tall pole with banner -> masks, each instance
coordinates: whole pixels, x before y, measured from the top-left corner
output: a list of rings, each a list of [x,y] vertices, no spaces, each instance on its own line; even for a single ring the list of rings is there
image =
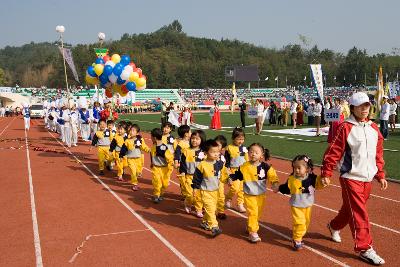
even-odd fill
[[[59,26],[56,26],[56,31],[61,34],[60,35],[61,47],[63,59],[64,70],[66,86],[67,90],[67,96],[68,102],[69,104],[70,96],[68,81],[66,69],[66,65],[65,54],[63,43],[63,34],[65,31],[65,27],[61,25],[57,25]]]
[[[323,98],[324,100],[323,82],[322,71],[321,64],[310,64],[311,70],[312,75],[314,83],[316,87],[319,98],[320,97],[322,105],[324,103]]]
[[[104,55],[104,50],[102,48],[103,42],[105,38],[105,33],[101,32],[99,32],[98,35],[98,39],[100,44],[100,48],[95,48],[95,50],[97,57],[102,57],[108,53],[108,49],[107,48],[105,53]],[[98,87],[97,90],[97,100],[99,103],[99,93],[100,87]]]

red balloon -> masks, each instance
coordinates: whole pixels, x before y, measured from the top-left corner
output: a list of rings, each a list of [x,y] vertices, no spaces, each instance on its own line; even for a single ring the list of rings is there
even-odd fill
[[[142,69],[141,68],[137,68],[135,71],[139,74],[140,77],[142,74]]]
[[[121,86],[121,89],[122,93],[128,93],[129,91],[126,87],[125,83],[124,85]]]
[[[136,66],[132,61],[130,64],[129,62],[129,67],[130,65],[133,69],[134,72],[136,70]]]
[[[109,98],[113,97],[112,96],[112,92],[110,90],[106,89],[105,91],[105,95]]]
[[[106,55],[103,57],[103,61],[106,62],[110,60],[111,60],[110,56]]]

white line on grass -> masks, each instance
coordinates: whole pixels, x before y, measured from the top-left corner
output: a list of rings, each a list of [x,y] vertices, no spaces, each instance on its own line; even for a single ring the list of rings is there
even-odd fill
[[[305,245],[304,247],[314,253],[322,257],[331,261],[340,266],[350,266],[320,251],[309,246]],[[292,239],[288,236],[280,232],[261,223],[259,223],[260,226],[284,238],[287,240],[291,241]],[[229,211],[240,216],[241,217],[247,219],[247,216],[230,209],[227,210]],[[180,184],[172,180],[169,181],[178,186]],[[151,170],[145,167],[144,168],[144,169],[150,172],[151,172]]]
[[[194,266],[192,262],[191,262],[178,250],[154,228],[140,215],[134,210],[123,200],[106,184],[96,175],[80,160],[66,147],[51,133],[48,131],[49,134],[78,162],[105,188],[127,209],[145,226],[172,252],[187,266]]]
[[[25,140],[26,148],[27,164],[29,180],[30,200],[31,208],[32,222],[33,226],[34,242],[36,261],[36,265],[37,267],[41,267],[43,266],[40,240],[38,223],[36,211],[35,200],[33,184],[32,179],[32,173],[31,168],[29,151],[28,142],[28,138],[26,128],[25,131]]]

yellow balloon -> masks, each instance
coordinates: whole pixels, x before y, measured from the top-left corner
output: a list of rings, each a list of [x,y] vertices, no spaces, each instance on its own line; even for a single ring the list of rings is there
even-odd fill
[[[113,83],[112,88],[114,91],[114,93],[120,93],[121,91],[121,85],[115,84],[114,85]]]
[[[94,85],[98,84],[99,82],[98,78],[94,77],[89,76],[91,75],[86,75],[85,80],[87,84]]]
[[[129,81],[134,82],[139,78],[139,74],[136,72],[132,72],[129,77]]]
[[[125,92],[122,91],[118,93],[123,97],[126,96],[128,92],[125,91]]]
[[[121,58],[119,54],[113,54],[111,58],[112,61],[116,64],[120,62]]]
[[[104,67],[102,64],[96,64],[94,67],[94,69],[95,73],[99,76],[103,73]]]
[[[138,78],[136,82],[137,87],[142,87],[146,84],[146,80],[143,78]]]

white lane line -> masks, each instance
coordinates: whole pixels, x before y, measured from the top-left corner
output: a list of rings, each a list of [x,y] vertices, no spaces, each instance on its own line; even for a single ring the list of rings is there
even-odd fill
[[[397,203],[400,203],[400,201],[398,200],[393,199],[381,196],[379,195],[371,194],[369,195],[377,198],[379,198],[390,201]],[[287,174],[285,175],[290,175],[290,173],[282,171],[276,170],[278,173]],[[341,188],[341,186],[330,183],[332,184],[329,185],[337,188]]]
[[[99,237],[115,235],[131,233],[135,233],[140,232],[149,231],[149,229],[144,229],[140,230],[137,230],[125,231],[102,234],[99,234],[87,235],[82,243],[76,248],[76,252],[71,258],[69,261],[69,263],[73,263],[79,255],[79,254],[83,253],[83,248],[86,242],[90,241],[88,240],[94,237]]]
[[[1,133],[0,131],[0,137],[2,135],[9,126],[15,119],[15,116],[6,126],[2,131]]]
[[[145,226],[172,252],[187,266],[193,266],[195,265],[191,262],[178,250],[166,239],[156,230],[140,215],[134,210],[123,200],[106,184],[96,175],[79,159],[66,147],[49,131],[47,132],[78,162],[91,174],[93,178],[94,178],[105,188],[127,209]]]
[[[25,140],[26,148],[27,164],[29,180],[30,200],[31,207],[32,221],[33,226],[34,242],[36,261],[36,266],[38,267],[42,267],[43,265],[40,240],[38,222],[37,218],[35,200],[33,184],[32,179],[32,175],[28,145],[28,138],[26,128],[25,131]]]
[[[340,266],[350,266],[345,263],[338,260],[320,251],[309,246],[305,245],[304,247],[314,253],[322,257],[331,261]],[[280,232],[261,223],[259,223],[260,226],[290,241],[292,240],[292,238]],[[229,211],[240,216],[241,217],[247,219],[247,216],[230,209],[227,210]],[[170,182],[178,186],[180,184],[172,180],[170,180]],[[151,172],[151,170],[145,167],[144,168],[144,169],[150,172]]]

